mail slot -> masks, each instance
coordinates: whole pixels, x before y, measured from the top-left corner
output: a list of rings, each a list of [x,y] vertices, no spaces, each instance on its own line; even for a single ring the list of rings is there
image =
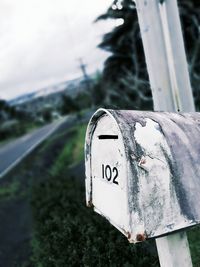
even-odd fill
[[[126,236],[130,242],[139,242],[149,238],[155,238],[185,228],[198,224],[200,219],[200,113],[178,113],[158,112],[124,111],[98,109],[89,122],[86,135],[85,150],[86,178],[86,197],[87,205],[94,208],[95,211],[103,216]]]

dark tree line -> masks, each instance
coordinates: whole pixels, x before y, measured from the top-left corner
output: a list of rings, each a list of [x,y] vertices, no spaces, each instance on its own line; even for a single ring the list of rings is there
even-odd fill
[[[116,22],[120,21],[121,25],[114,27],[112,31],[104,35],[99,47],[111,53],[105,62],[101,83],[101,90],[104,94],[104,105],[108,106],[121,108],[150,109],[152,108],[152,100],[150,88],[143,50],[136,9],[134,1],[130,0],[114,0],[112,4],[108,9],[106,13],[98,17],[96,21],[111,19],[115,20]],[[200,67],[200,32],[199,28],[200,24],[200,1],[194,0],[182,0],[178,1],[187,55],[189,66],[189,70],[197,108],[200,107]]]
[[[182,26],[185,44],[187,58],[189,65],[189,69],[190,77],[194,95],[195,101],[196,106],[199,111],[200,107],[200,1],[196,0],[191,0],[186,1],[180,0],[179,3]]]

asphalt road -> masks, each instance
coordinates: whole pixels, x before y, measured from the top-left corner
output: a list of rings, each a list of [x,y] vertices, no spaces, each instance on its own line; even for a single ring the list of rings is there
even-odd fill
[[[27,155],[43,141],[49,136],[62,124],[68,119],[66,117],[61,119],[60,120],[47,125],[28,134],[0,147],[0,178],[1,178],[10,170],[15,166]]]

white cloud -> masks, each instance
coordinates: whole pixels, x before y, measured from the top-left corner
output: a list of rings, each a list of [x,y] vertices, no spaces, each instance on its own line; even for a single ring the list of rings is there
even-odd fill
[[[93,22],[97,16],[103,13],[108,8],[112,1],[110,0],[75,0],[71,1],[67,0],[1,0],[0,5],[0,74],[0,97],[10,98],[26,92],[38,89],[46,85],[75,77],[81,74],[78,65],[78,58],[82,57],[88,65],[88,69],[92,71],[96,68],[101,66],[106,56],[106,54],[96,48],[101,39],[102,34],[110,29],[110,24],[105,22],[93,24]]]

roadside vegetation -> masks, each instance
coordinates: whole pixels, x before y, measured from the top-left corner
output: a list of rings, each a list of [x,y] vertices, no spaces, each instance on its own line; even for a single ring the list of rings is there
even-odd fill
[[[36,119],[32,114],[20,109],[13,106],[11,106],[5,101],[0,99],[0,144],[2,144],[15,138],[21,136],[30,131],[38,127],[40,127],[45,123]]]
[[[11,183],[7,183],[0,187],[0,202],[2,198],[3,200],[7,199],[11,199],[15,197],[18,192],[20,185],[18,181],[14,181]]]
[[[80,125],[82,126],[77,126],[70,129],[68,133],[71,137],[69,142],[65,145],[63,149],[60,153],[54,164],[50,170],[50,174],[53,176],[56,176],[60,174],[64,170],[66,170],[66,166],[68,168],[72,168],[72,167],[77,165],[82,159],[83,161],[84,145],[84,141],[86,129],[86,125]]]
[[[127,239],[106,220],[91,209],[87,208],[85,204],[84,165],[84,156],[83,152],[86,124],[76,119],[67,126],[64,126],[60,129],[51,137],[47,140],[33,153],[1,182],[0,189],[0,211],[7,206],[9,207],[13,205],[18,212],[18,217],[9,219],[17,224],[21,221],[20,217],[26,215],[33,219],[30,227],[27,241],[21,245],[20,251],[26,250],[26,254],[23,262],[20,266],[48,267],[77,266],[91,267],[96,266],[102,267],[103,266],[131,266],[139,267],[154,266],[159,266],[155,242],[151,240],[134,245],[128,243]],[[199,226],[188,231],[190,244],[194,267],[198,267],[200,262],[200,241],[198,238],[200,231]],[[13,216],[11,212],[5,211],[4,217],[9,216]],[[22,204],[29,203],[24,211],[21,210]],[[20,238],[24,236],[24,228],[22,228]],[[1,227],[6,231],[6,226],[1,223]],[[28,219],[25,223],[27,227]],[[20,222],[18,227],[21,227]]]

